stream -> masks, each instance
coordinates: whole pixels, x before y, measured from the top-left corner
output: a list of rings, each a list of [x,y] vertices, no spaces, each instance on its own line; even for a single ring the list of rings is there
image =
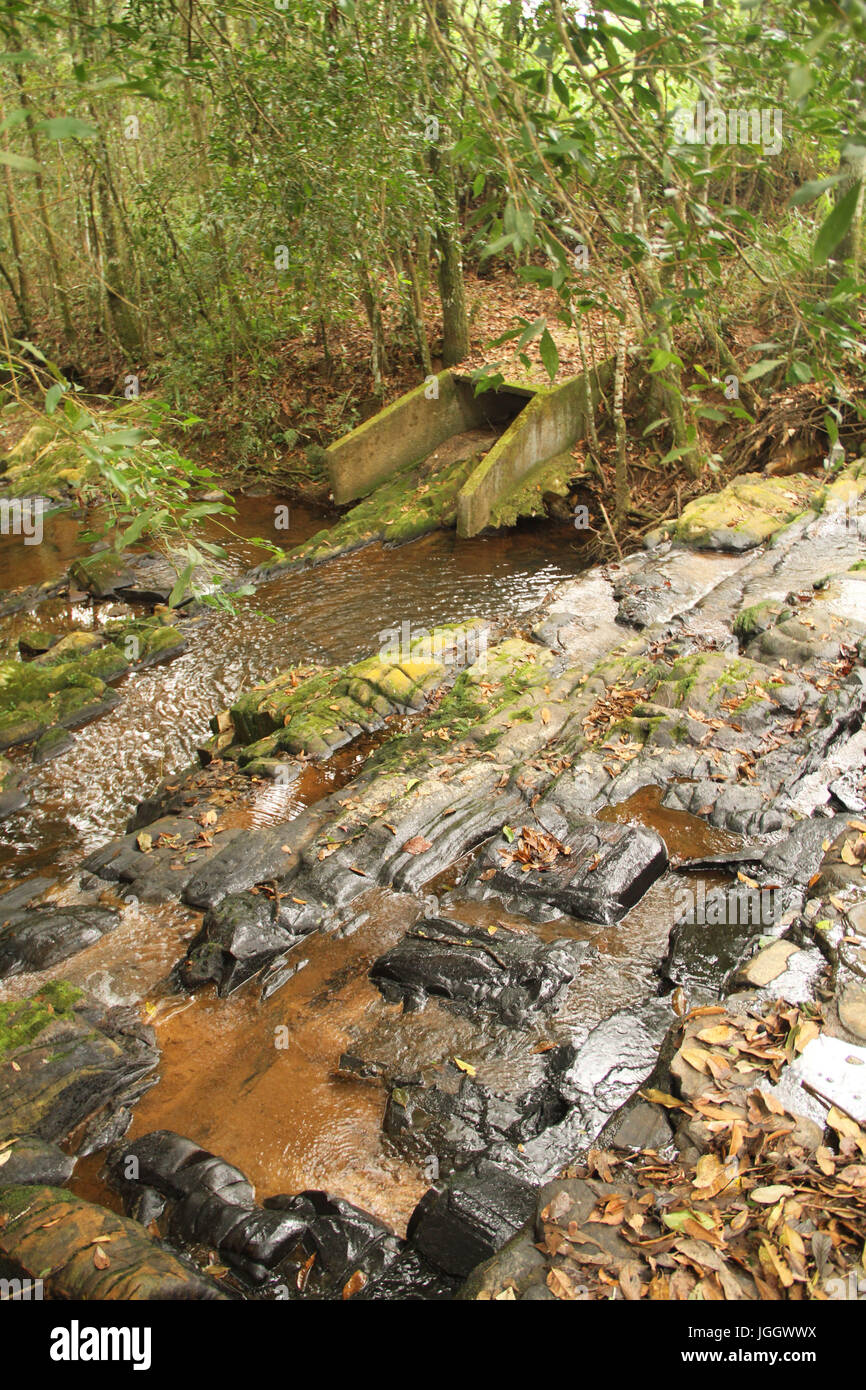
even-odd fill
[[[333,1071],[356,1023],[394,1014],[365,974],[372,961],[401,935],[422,909],[410,896],[374,889],[350,936],[317,935],[304,953],[310,960],[276,997],[263,1004],[249,989],[223,1000],[204,989],[192,997],[172,995],[164,979],[200,923],[200,915],[179,904],[140,904],[105,890],[99,900],[122,910],[120,926],[94,945],[46,972],[16,976],[0,986],[0,998],[21,997],[51,978],[64,978],[109,1003],[144,1003],[146,1019],[156,1027],[162,1056],[159,1083],[136,1109],[131,1135],[157,1128],[176,1129],[239,1164],[264,1195],[325,1186],[402,1229],[429,1180],[388,1149],[381,1132],[382,1091],[340,1080]],[[384,631],[409,621],[412,633],[477,615],[518,627],[557,583],[586,568],[572,529],[543,522],[463,542],[444,530],[392,550],[372,545],[317,568],[283,574],[240,603],[236,615],[213,613],[194,623],[183,655],[121,680],[122,702],[76,734],[73,748],[38,768],[29,768],[29,750],[12,750],[11,759],[25,768],[31,804],[0,824],[0,876],[8,882],[38,876],[53,880],[49,898],[61,904],[78,901],[77,869],[86,854],[122,831],[136,804],[167,776],[186,767],[209,732],[208,719],[244,689],[298,663],[345,664],[378,648]],[[282,823],[350,777],[367,750],[350,747],[287,787],[263,786],[244,812],[248,824]],[[78,540],[79,524],[62,515],[47,523],[44,545],[31,547],[6,537],[1,554],[0,581],[8,586],[54,578],[86,548]],[[119,607],[53,599],[3,621],[7,644],[28,627],[87,627]],[[240,497],[230,558],[238,571],[259,561],[262,553],[244,538],[273,535],[274,499]],[[98,1177],[99,1154],[78,1163],[74,1190],[112,1207],[117,1201]],[[315,508],[292,505],[290,531],[275,538],[295,545],[322,527],[324,517]],[[667,915],[648,906],[641,957],[655,953],[668,928]],[[625,992],[629,998],[651,987],[645,969],[639,969]],[[273,1029],[287,1024],[290,1044],[277,1051]],[[618,949],[610,954],[613,980]]]

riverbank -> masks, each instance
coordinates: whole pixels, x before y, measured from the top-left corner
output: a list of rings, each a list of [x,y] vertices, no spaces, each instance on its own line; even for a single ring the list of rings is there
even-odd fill
[[[778,479],[695,504],[654,548],[563,581],[519,620],[466,609],[441,630],[412,621],[374,656],[300,663],[217,714],[201,767],[171,776],[139,808],[129,829],[85,860],[74,923],[61,927],[50,895],[31,908],[60,953],[43,981],[86,977],[88,951],[108,970],[125,925],[80,916],[134,899],[139,922],[158,917],[161,936],[137,1006],[113,1004],[96,1019],[86,997],[24,1004],[40,981],[26,966],[4,990],[9,1042],[1,1108],[12,1165],[21,1142],[63,1143],[80,1157],[72,1191],[39,1195],[43,1224],[16,1237],[23,1196],[5,1188],[4,1253],[24,1269],[56,1265],[53,1292],[70,1297],[81,1265],[51,1258],[51,1244],[81,1228],[84,1197],[118,1207],[185,1256],[217,1291],[261,1297],[652,1297],[823,1297],[855,1270],[864,1235],[862,1191],[863,929],[863,663],[866,615],[859,500],[864,484],[856,465],[824,490],[813,480]],[[76,1048],[67,1072],[43,1086],[41,1064],[59,1030],[105,1038],[87,1090],[76,1089]],[[8,959],[34,948],[10,913]],[[55,1181],[22,1161],[14,1183]],[[123,1286],[107,1272],[99,1297]]]

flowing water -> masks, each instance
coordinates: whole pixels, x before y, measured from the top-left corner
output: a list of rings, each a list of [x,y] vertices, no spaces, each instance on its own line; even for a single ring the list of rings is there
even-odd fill
[[[121,703],[76,735],[73,749],[39,768],[30,768],[27,750],[10,755],[25,771],[31,804],[0,825],[0,875],[9,880],[40,874],[56,880],[50,896],[63,903],[76,899],[76,868],[85,854],[121,831],[136,804],[166,776],[193,761],[196,745],[209,735],[208,719],[245,688],[295,663],[344,663],[370,654],[387,630],[408,622],[413,636],[440,623],[478,616],[515,624],[536,609],[553,585],[585,568],[572,529],[532,525],[466,543],[443,531],[390,551],[374,545],[317,568],[276,577],[230,615],[210,613],[192,627],[183,656],[120,681]],[[229,1156],[247,1171],[261,1194],[325,1185],[401,1226],[427,1184],[422,1175],[388,1151],[381,1138],[382,1092],[334,1077],[336,1062],[362,1017],[388,1010],[365,974],[371,961],[398,938],[421,909],[413,900],[383,891],[350,936],[311,938],[305,968],[264,1005],[252,989],[221,1001],[206,990],[193,998],[165,994],[164,978],[201,922],[199,915],[178,904],[131,906],[106,889],[101,899],[121,909],[121,925],[91,948],[40,975],[20,976],[4,983],[2,998],[29,993],[47,978],[62,976],[111,1002],[140,1001],[163,1050],[159,1083],[137,1109],[133,1134],[155,1127],[172,1127]],[[64,515],[48,520],[42,547],[7,539],[0,553],[0,584],[9,587],[57,578],[72,558],[86,552],[76,520]],[[366,750],[352,748],[287,788],[261,787],[242,812],[251,823],[291,819],[301,808],[349,778]],[[230,557],[238,571],[261,560],[261,553],[242,538],[255,536],[295,545],[328,522],[312,508],[292,506],[289,532],[274,533],[274,499],[240,499]],[[88,626],[119,609],[117,604],[92,605],[57,598],[5,621],[2,635],[9,652],[24,629]],[[78,1189],[106,1201],[93,1158],[79,1168]],[[274,1046],[277,1027],[288,1028],[285,1048]]]
[[[99,899],[121,909],[120,925],[89,949],[39,976],[18,976],[0,987],[0,998],[29,993],[46,978],[62,976],[109,1002],[137,1002],[156,1030],[161,1051],[160,1079],[135,1110],[132,1135],[160,1127],[177,1130],[242,1167],[262,1196],[320,1186],[353,1201],[401,1229],[429,1180],[392,1150],[380,1131],[385,1099],[382,1088],[340,1076],[337,1060],[360,1039],[377,1039],[410,1069],[426,1060],[480,1047],[487,1063],[504,1074],[525,1064],[540,1035],[510,1035],[500,1027],[473,1039],[466,1019],[431,1001],[409,1030],[393,1027],[400,1007],[386,1004],[366,974],[372,960],[396,942],[424,909],[418,899],[377,888],[364,895],[343,934],[315,934],[298,949],[297,973],[264,1003],[253,986],[220,1000],[209,990],[178,997],[165,978],[200,925],[200,915],[179,904],[129,904],[106,889]],[[39,874],[56,881],[50,893],[59,901],[76,900],[77,866],[86,853],[122,831],[132,810],[164,777],[185,767],[208,732],[208,719],[245,688],[295,663],[344,663],[375,650],[385,631],[409,622],[413,636],[438,624],[478,616],[519,626],[556,584],[586,567],[571,530],[544,523],[465,542],[443,531],[391,551],[374,545],[318,568],[279,576],[242,603],[236,615],[208,614],[193,626],[184,655],[121,681],[119,705],[78,733],[72,750],[27,774],[31,805],[0,825],[0,875],[8,880]],[[588,1029],[616,1008],[636,1003],[659,988],[653,970],[666,945],[674,878],[668,874],[617,927],[594,927],[565,918],[534,930],[589,939],[600,951],[599,964],[571,989],[566,1007],[548,1027],[553,1039]],[[284,822],[352,776],[368,748],[351,746],[289,787],[253,785],[236,813],[247,823]],[[613,813],[657,825],[671,841],[672,853],[685,857],[728,847],[726,839],[685,815],[663,811],[650,790]],[[7,584],[54,578],[80,547],[75,525],[63,517],[50,533],[50,560],[6,549],[0,571]],[[2,635],[8,645],[26,627],[93,623],[95,609],[54,598],[31,614],[6,619]],[[442,911],[482,925],[502,921],[528,928],[497,905],[464,902],[451,882],[433,884]],[[273,536],[273,499],[241,499],[237,527],[243,536]],[[112,1202],[99,1177],[99,1155],[80,1163],[73,1185],[84,1195]],[[290,531],[275,539],[297,544],[323,525],[321,513],[293,506]],[[230,549],[239,571],[261,557],[242,537]],[[27,751],[13,755],[29,768]]]

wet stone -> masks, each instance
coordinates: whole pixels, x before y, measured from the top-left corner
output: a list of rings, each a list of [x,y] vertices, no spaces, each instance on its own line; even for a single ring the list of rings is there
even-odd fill
[[[70,1179],[75,1167],[75,1158],[67,1154],[58,1146],[30,1135],[24,1135],[0,1142],[0,1182],[5,1186],[34,1185],[62,1186]]]
[[[480,1162],[475,1173],[458,1173],[442,1188],[433,1188],[422,1198],[410,1219],[406,1239],[432,1263],[451,1275],[465,1277],[478,1264],[504,1245],[531,1217],[535,1209],[535,1187],[490,1163]]]
[[[195,988],[213,979],[221,996],[228,995],[273,961],[276,956],[281,956],[304,938],[290,934],[277,920],[274,904],[265,897],[248,894],[234,894],[225,898],[206,914],[201,930],[189,945],[187,953],[179,968],[180,979],[186,988]]]
[[[480,1006],[497,1014],[503,1022],[517,1026],[537,1010],[552,1006],[589,956],[597,953],[585,943],[562,940],[543,942],[531,935],[497,927],[492,932],[445,918],[422,918],[400,942],[375,961],[369,974],[389,1002],[401,1001],[407,1010],[422,1006],[429,994],[465,1005]]]
[[[663,840],[656,832],[642,826],[597,821],[586,817],[567,817],[558,811],[552,797],[539,806],[538,815],[548,833],[557,839],[561,847],[550,864],[531,860],[528,869],[502,836],[492,840],[471,880],[474,889],[477,885],[547,904],[577,918],[605,924],[617,923],[665,870],[669,858]]]
[[[29,998],[0,1004],[0,1055],[7,1064],[0,1068],[0,1139],[27,1134],[52,1142],[64,1141],[75,1132],[76,1151],[83,1156],[101,1145],[117,1126],[127,1127],[131,1118],[129,1108],[154,1081],[158,1057],[153,1030],[140,1022],[136,1008],[108,1007],[86,999],[79,991],[53,981]]]
[[[40,971],[59,963],[87,947],[115,928],[119,919],[117,912],[107,908],[87,905],[83,906],[57,907],[43,904],[3,915],[0,907],[0,979],[26,971]]]

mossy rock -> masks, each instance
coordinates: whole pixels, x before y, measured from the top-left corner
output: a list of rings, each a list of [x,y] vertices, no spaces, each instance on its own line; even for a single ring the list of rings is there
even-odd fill
[[[36,629],[21,634],[18,640],[18,650],[22,657],[28,659],[44,655],[61,640],[61,634]]]
[[[745,475],[735,480],[722,490],[688,503],[679,519],[670,528],[674,538],[684,544],[700,549],[742,551],[763,544],[812,504],[821,489],[820,481],[802,473],[786,477],[766,478],[760,475]]]
[[[48,667],[86,656],[104,645],[104,638],[98,633],[88,630],[74,630],[67,633],[51,644],[49,650],[34,659],[33,666]]]
[[[57,1020],[72,1018],[75,1005],[82,998],[82,991],[64,981],[52,981],[43,986],[36,994],[23,999],[0,1003],[0,1058],[34,1041],[44,1029]]]
[[[753,638],[772,628],[792,615],[792,609],[776,600],[765,600],[756,604],[741,609],[733,622],[733,631],[743,645]]]
[[[32,426],[7,455],[5,475],[13,496],[40,494],[50,498],[60,498],[71,489],[78,489],[97,477],[98,469],[82,453],[77,443],[61,432],[52,420],[41,420]]]

